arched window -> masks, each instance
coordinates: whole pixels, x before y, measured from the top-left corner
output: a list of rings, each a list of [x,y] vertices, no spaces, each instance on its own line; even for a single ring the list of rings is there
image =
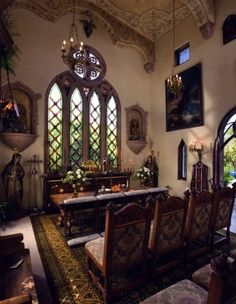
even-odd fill
[[[78,167],[83,161],[92,160],[99,167],[104,159],[108,157],[113,168],[119,168],[120,148],[120,104],[118,96],[115,90],[109,82],[103,79],[106,69],[104,60],[98,52],[89,46],[85,46],[82,61],[75,65],[73,72],[67,71],[56,76],[48,87],[46,102],[46,141],[45,166],[46,172],[64,171],[71,167]]]
[[[223,186],[224,184],[228,184],[232,180],[236,178],[233,172],[236,171],[236,108],[234,108],[227,113],[221,122],[218,130],[218,134],[214,144],[213,163],[213,181],[215,185],[219,185]]]
[[[187,178],[187,147],[183,139],[182,139],[178,147],[178,180],[186,180]]]
[[[225,44],[235,39],[236,39],[236,15],[229,15],[225,20],[223,24],[223,43]]]

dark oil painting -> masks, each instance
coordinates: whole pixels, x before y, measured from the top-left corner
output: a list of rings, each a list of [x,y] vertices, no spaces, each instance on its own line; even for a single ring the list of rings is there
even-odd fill
[[[183,87],[180,92],[175,95],[167,89],[167,80],[166,83],[166,131],[171,131],[175,130],[195,127],[203,125],[203,112],[202,89],[202,72],[201,63],[200,63],[180,73],[179,75],[182,79]]]

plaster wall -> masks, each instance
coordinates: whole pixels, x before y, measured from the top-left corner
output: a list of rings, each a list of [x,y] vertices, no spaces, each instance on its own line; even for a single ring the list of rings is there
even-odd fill
[[[210,151],[217,133],[218,126],[226,113],[235,106],[236,86],[235,87],[236,75],[236,63],[235,59],[236,39],[225,45],[224,46],[222,36],[222,29],[223,23],[229,14],[236,14],[236,2],[233,0],[216,0],[214,35],[209,39],[205,40],[198,29],[192,16],[190,16],[180,24],[176,25],[176,42],[175,47],[177,48],[188,42],[190,43],[190,60],[175,69],[176,74],[200,62],[202,66],[203,103],[204,119],[204,125],[198,127],[166,132],[165,81],[171,73],[171,67],[173,63],[172,50],[172,31],[167,34],[160,39],[157,44],[155,73],[152,74],[151,83],[151,100],[150,104],[151,122],[152,130],[151,137],[154,143],[154,150],[159,152],[159,182],[161,186],[168,185],[172,187],[172,194],[182,195],[186,187],[190,186],[192,165],[197,162],[197,155],[188,152],[187,159],[188,172],[187,173],[187,181],[177,180],[177,172],[178,146],[182,138],[187,145],[192,141],[196,140],[198,141],[203,140],[207,153],[203,155],[203,162],[209,166],[209,178],[212,177],[212,151]]]
[[[43,160],[44,156],[44,135],[47,131],[44,126],[45,104],[45,95],[48,85],[56,75],[68,69],[61,59],[61,47],[62,41],[68,37],[69,27],[71,20],[71,15],[64,16],[56,23],[51,23],[39,17],[28,11],[18,9],[12,11],[12,18],[16,23],[16,32],[21,35],[14,39],[21,52],[20,59],[17,63],[15,70],[16,76],[11,76],[10,82],[19,81],[29,87],[36,93],[40,93],[42,97],[38,102],[38,112],[37,139],[31,146],[21,153],[22,157],[21,163],[25,169],[24,187],[23,208],[29,208],[34,207],[35,197],[35,190],[37,194],[36,201],[37,206],[41,208],[42,202],[42,176],[44,173],[43,164],[37,166],[36,184],[32,178],[30,164],[26,161],[32,159],[32,155],[36,155],[38,159]],[[88,40],[84,34],[82,27],[78,23],[80,36],[84,43],[90,45],[98,50],[102,55],[105,60],[107,67],[107,72],[105,78],[113,85],[117,92],[120,99],[122,112],[122,156],[124,166],[131,167],[131,165],[136,168],[143,160],[144,155],[150,150],[146,147],[143,154],[136,155],[131,152],[126,144],[126,119],[125,108],[135,104],[142,106],[145,111],[149,111],[150,93],[150,75],[145,72],[140,59],[134,51],[114,46],[107,32],[98,26]],[[13,151],[0,141],[0,173],[6,164],[11,160]],[[1,200],[4,200],[4,193],[2,183],[1,184]],[[148,125],[148,133],[150,126]]]

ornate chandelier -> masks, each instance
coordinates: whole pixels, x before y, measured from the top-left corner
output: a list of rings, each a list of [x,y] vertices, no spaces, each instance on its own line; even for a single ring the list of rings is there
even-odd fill
[[[167,83],[167,89],[170,91],[168,92],[173,93],[176,97],[183,87],[183,85],[181,77],[174,73],[175,61],[175,0],[173,0],[173,64],[171,76],[168,78]]]
[[[67,64],[72,70],[78,59],[82,56],[83,58],[83,41],[79,41],[78,29],[77,25],[75,21],[75,0],[73,0],[73,17],[72,22],[70,26],[68,41],[64,40],[62,44],[61,50],[62,54],[62,58],[65,64]]]

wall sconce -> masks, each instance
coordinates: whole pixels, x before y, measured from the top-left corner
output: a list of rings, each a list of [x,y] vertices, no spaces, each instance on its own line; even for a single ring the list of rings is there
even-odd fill
[[[201,139],[200,144],[201,145],[197,145],[196,141],[190,143],[189,146],[189,150],[191,153],[196,152],[198,155],[199,162],[201,162],[202,156],[204,149],[203,141]]]

